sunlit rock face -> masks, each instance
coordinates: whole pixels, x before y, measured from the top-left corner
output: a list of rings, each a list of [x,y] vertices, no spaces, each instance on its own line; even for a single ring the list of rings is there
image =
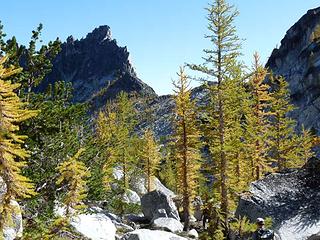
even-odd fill
[[[94,107],[98,108],[105,104],[108,99],[113,98],[121,91],[132,92],[136,92],[143,95],[155,95],[153,89],[139,79],[132,66],[129,59],[129,53],[126,47],[119,47],[115,39],[112,39],[110,27],[106,26],[101,26],[95,29],[84,38],[78,40],[70,36],[65,43],[62,44],[60,53],[56,57],[53,62],[53,67],[52,71],[41,84],[38,90],[44,91],[49,84],[59,81],[71,82],[74,88],[74,102],[82,102],[91,101]]]
[[[278,49],[274,49],[266,65],[271,70],[276,74],[284,76],[289,83],[292,101],[298,109],[293,112],[292,117],[298,121],[298,129],[302,124],[308,128],[313,128],[320,134],[320,59],[320,8],[316,8],[308,11],[301,19],[288,30],[285,36],[281,41],[281,45]]]
[[[274,228],[282,240],[304,240],[318,233],[320,228],[320,160],[313,157],[304,168],[287,172],[270,174],[263,179],[252,183],[249,192],[242,195],[235,215],[247,216],[253,221],[259,217],[273,217]]]

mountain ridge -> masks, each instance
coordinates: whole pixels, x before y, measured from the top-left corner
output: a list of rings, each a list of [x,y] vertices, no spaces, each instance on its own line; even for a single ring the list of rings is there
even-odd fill
[[[104,25],[96,28],[85,37],[78,40],[70,36],[67,39],[61,46],[61,50],[53,61],[53,66],[52,70],[41,83],[37,90],[44,91],[48,85],[60,80],[72,83],[74,90],[73,102],[92,102],[94,107],[98,108],[104,105],[108,99],[115,97],[120,91],[131,92],[135,92],[141,95],[153,96],[157,96],[153,89],[138,78],[136,73],[129,60],[129,53],[126,47],[120,47],[115,39],[112,39],[110,26]]]
[[[110,26],[104,25],[98,27],[79,40],[74,39],[71,35],[62,45],[62,49],[53,62],[53,70],[45,79],[39,88],[43,91],[49,84],[58,80],[62,80],[73,83],[74,91],[74,102],[90,102],[93,110],[99,110],[109,100],[114,98],[121,90],[130,93],[135,92],[142,96],[147,96],[155,99],[151,106],[154,110],[156,122],[153,127],[158,137],[167,135],[173,130],[168,120],[172,117],[174,106],[172,95],[158,96],[152,88],[139,79],[129,60],[129,53],[126,47],[119,47],[111,35]],[[274,49],[266,64],[267,68],[276,74],[284,76],[289,83],[292,103],[298,108],[289,115],[297,121],[299,130],[302,125],[320,134],[320,7],[310,10],[297,21],[286,33],[279,48]],[[205,94],[202,87],[197,87],[192,90],[192,96],[201,99]]]

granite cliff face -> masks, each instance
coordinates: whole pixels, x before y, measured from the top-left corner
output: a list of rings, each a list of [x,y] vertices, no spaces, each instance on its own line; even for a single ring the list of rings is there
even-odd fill
[[[281,41],[281,45],[278,49],[274,49],[266,65],[271,70],[276,74],[284,76],[289,83],[292,101],[298,109],[292,113],[292,117],[296,119],[300,125],[304,124],[306,128],[313,128],[320,135],[320,50],[320,8],[316,8],[308,11],[301,19],[288,30],[285,36]]]
[[[115,96],[121,91],[132,92],[136,92],[142,95],[155,95],[153,89],[139,79],[136,74],[129,60],[129,53],[126,47],[119,47],[116,41],[111,36],[111,29],[107,26],[101,26],[95,29],[84,38],[76,41],[71,35],[61,47],[62,49],[53,62],[53,67],[52,71],[41,84],[39,88],[40,91],[45,90],[48,85],[60,80],[72,83],[74,88],[74,102],[81,102],[92,101],[95,108],[100,107],[105,104],[106,100]]]

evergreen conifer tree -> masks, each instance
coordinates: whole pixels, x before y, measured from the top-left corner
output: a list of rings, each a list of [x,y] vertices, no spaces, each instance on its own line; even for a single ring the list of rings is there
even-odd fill
[[[172,143],[172,138],[167,144],[165,147],[164,154],[165,155],[164,162],[161,166],[161,170],[159,171],[159,175],[162,182],[170,189],[179,194],[179,190],[177,184],[178,180],[177,179],[177,173],[176,154],[175,145],[173,141]]]
[[[21,97],[25,97],[29,103],[31,90],[39,84],[47,74],[51,72],[53,60],[60,50],[61,41],[58,38],[54,41],[50,41],[47,45],[43,45],[37,50],[37,46],[41,41],[40,37],[42,32],[43,26],[41,22],[36,29],[32,31],[31,38],[28,47],[19,44],[14,36],[6,42],[2,38],[6,35],[3,31],[3,27],[0,22],[0,45],[1,51],[5,53],[8,57],[8,65],[13,65],[20,68],[20,64],[23,69],[19,74],[15,75],[12,79],[13,82],[21,84],[19,95]]]

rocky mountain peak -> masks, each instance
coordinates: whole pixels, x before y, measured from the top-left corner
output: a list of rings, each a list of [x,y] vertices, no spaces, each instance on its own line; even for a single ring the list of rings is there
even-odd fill
[[[320,7],[318,8],[309,10],[306,14],[299,19],[287,32],[285,36],[281,41],[281,45],[280,48],[275,48],[272,53],[267,63],[267,66],[273,68],[281,67],[284,63],[278,59],[289,53],[293,56],[298,57],[302,53],[308,53],[303,50],[308,50],[308,46],[313,45],[319,41],[320,35]]]
[[[108,41],[112,40],[111,30],[109,26],[105,25],[103,25],[96,28],[90,33],[87,34],[86,38],[89,39],[99,42],[99,41],[110,40]]]
[[[60,53],[56,57],[53,62],[53,67],[52,71],[44,80],[39,87],[38,91],[44,91],[47,87],[57,81],[64,81],[73,83],[74,93],[74,102],[92,102],[95,109],[103,106],[107,100],[116,96],[120,91],[133,92],[143,95],[149,95],[156,96],[154,90],[138,78],[129,60],[129,53],[126,47],[119,47],[115,39],[112,39],[110,27],[105,25],[96,28],[84,38],[79,40],[75,39],[71,36],[67,38],[67,41],[62,44]]]
[[[298,125],[303,125],[309,128],[312,128],[320,133],[320,69],[320,8],[309,10],[303,17],[288,30],[285,36],[282,40],[279,48],[274,49],[268,61],[266,66],[276,74],[284,76],[289,83],[289,85],[291,92],[292,102],[299,108],[293,112],[292,117],[298,120]]]

